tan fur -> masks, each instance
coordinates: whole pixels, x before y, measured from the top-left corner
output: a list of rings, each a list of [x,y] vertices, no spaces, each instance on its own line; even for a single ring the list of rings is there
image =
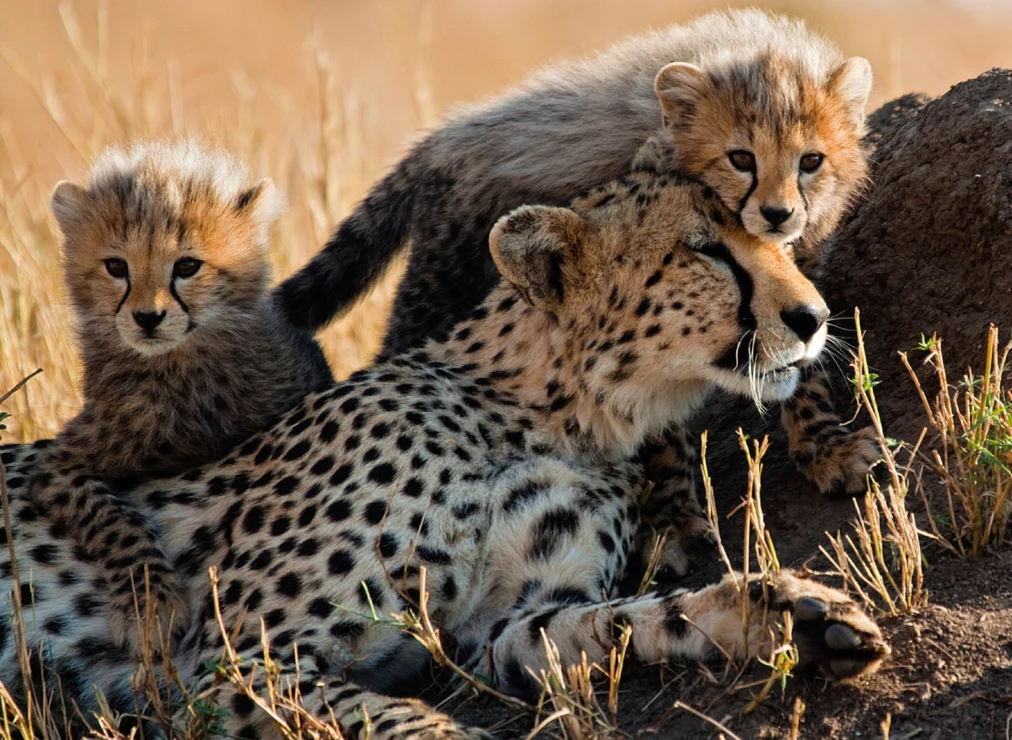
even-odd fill
[[[67,287],[75,308],[84,367],[84,408],[61,432],[34,480],[34,495],[92,555],[108,563],[117,588],[116,634],[119,639],[134,641],[129,569],[140,587],[147,564],[164,629],[174,608],[178,626],[186,621],[185,603],[151,529],[108,488],[115,479],[170,473],[214,458],[298,401],[306,392],[326,386],[331,377],[319,349],[308,337],[285,326],[273,309],[266,290],[269,271],[266,256],[269,227],[283,205],[269,180],[249,186],[244,167],[226,154],[183,141],[176,144],[139,144],[129,151],[108,150],[93,165],[87,188],[63,181],[53,192],[52,207],[65,237],[63,249]],[[196,273],[186,277],[176,273],[181,260],[200,260]],[[138,317],[153,314],[160,317],[154,329],[141,327]],[[120,260],[124,275],[113,277],[105,261]]]

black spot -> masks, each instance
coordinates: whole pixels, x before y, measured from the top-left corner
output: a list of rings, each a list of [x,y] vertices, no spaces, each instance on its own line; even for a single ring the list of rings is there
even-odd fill
[[[41,565],[51,565],[55,560],[57,552],[56,547],[50,544],[40,544],[29,551],[30,557],[37,563]]]
[[[333,605],[323,598],[315,598],[310,604],[307,610],[307,614],[310,616],[322,619],[329,617],[335,608]]]
[[[364,510],[364,515],[367,522],[371,525],[378,525],[383,519],[387,510],[387,505],[385,501],[376,500],[369,503]]]
[[[293,492],[297,488],[300,483],[300,479],[293,476],[288,476],[276,482],[274,489],[275,493],[281,496],[287,495]]]
[[[579,527],[579,519],[576,513],[568,509],[557,508],[546,512],[534,526],[530,554],[532,558],[546,559],[552,555],[561,544],[561,540],[577,531]]]
[[[308,440],[302,440],[291,447],[284,456],[284,461],[292,461],[300,459],[307,454],[310,449],[311,445]]]
[[[446,602],[452,601],[456,598],[458,591],[456,583],[452,575],[447,575],[447,576],[443,583],[441,590],[442,599]]]
[[[290,519],[286,516],[280,516],[271,523],[271,532],[272,536],[279,536],[287,532],[290,526]]]
[[[529,481],[510,492],[503,507],[504,513],[509,513],[528,502],[538,497],[549,490],[549,484],[543,481]]]
[[[309,538],[300,543],[297,549],[297,554],[301,557],[313,557],[319,550],[319,544],[317,540],[313,538]]]
[[[382,463],[373,467],[368,474],[368,479],[372,482],[379,484],[388,484],[394,479],[396,472],[394,466],[389,463]]]
[[[338,500],[331,503],[328,507],[326,511],[327,516],[334,522],[340,522],[346,520],[351,514],[351,505],[347,502],[342,500]]]
[[[399,549],[398,543],[396,537],[389,533],[383,533],[379,539],[379,550],[382,557],[387,558],[395,556]]]
[[[550,637],[549,628],[551,623],[554,618],[559,612],[559,608],[553,608],[539,614],[531,618],[528,624],[529,637],[532,645],[539,645],[543,644],[541,634],[543,628]]]
[[[335,486],[341,485],[343,483],[348,479],[353,471],[353,466],[350,464],[346,464],[341,466],[334,472],[329,480],[330,485]]]
[[[297,597],[301,589],[301,579],[297,574],[291,573],[287,573],[279,579],[277,589],[279,594],[292,598]]]
[[[335,460],[333,456],[326,456],[316,461],[311,468],[310,471],[313,475],[321,476],[327,474],[333,467],[335,463]]]
[[[330,574],[335,576],[344,575],[351,571],[355,565],[355,561],[351,553],[346,550],[339,550],[332,553],[328,561],[328,569]]]
[[[451,561],[451,555],[445,551],[435,548],[430,548],[420,544],[416,549],[416,554],[418,558],[424,562],[437,565],[448,565]]]
[[[255,506],[248,510],[243,520],[242,525],[245,532],[249,534],[254,534],[260,531],[263,526],[265,517],[264,509],[259,506]]]

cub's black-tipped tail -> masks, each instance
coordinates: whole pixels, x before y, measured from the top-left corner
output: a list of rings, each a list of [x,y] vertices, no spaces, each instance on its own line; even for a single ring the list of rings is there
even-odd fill
[[[292,325],[315,332],[359,300],[380,278],[395,256],[406,244],[410,229],[413,197],[410,178],[407,172],[410,157],[383,179],[341,224],[322,250],[295,274],[280,284],[274,292],[274,298],[281,312]]]

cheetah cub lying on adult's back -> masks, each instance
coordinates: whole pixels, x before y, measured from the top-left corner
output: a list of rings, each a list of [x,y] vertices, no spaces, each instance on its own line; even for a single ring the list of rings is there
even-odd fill
[[[175,626],[186,622],[186,599],[149,523],[113,488],[116,480],[170,474],[219,457],[233,444],[268,424],[308,394],[333,382],[325,358],[309,335],[284,323],[267,294],[269,271],[266,255],[270,227],[284,205],[269,179],[250,185],[243,165],[225,153],[185,142],[172,144],[140,144],[129,150],[109,149],[92,166],[87,187],[61,181],[52,194],[52,208],[64,237],[65,280],[76,314],[76,328],[84,365],[84,407],[54,440],[31,483],[34,500],[78,541],[85,553],[105,567],[115,594],[112,615],[114,637],[136,649],[134,589],[144,594],[143,567],[148,568],[152,607],[166,629],[173,611]]]

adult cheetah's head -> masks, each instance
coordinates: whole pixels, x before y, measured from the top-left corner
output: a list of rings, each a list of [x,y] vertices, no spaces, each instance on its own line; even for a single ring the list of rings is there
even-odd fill
[[[797,268],[787,245],[761,241],[744,230],[707,186],[672,175],[641,172],[593,191],[567,208],[521,207],[499,221],[491,234],[491,252],[501,272],[534,307],[553,316],[574,382],[629,417],[657,415],[658,424],[681,413],[664,405],[696,386],[700,392],[712,384],[753,397],[759,405],[787,398],[795,389],[800,367],[816,358],[825,344],[828,308],[814,286]]]
[[[63,252],[68,289],[76,310],[83,343],[99,341],[106,346],[124,346],[148,358],[198,344],[194,338],[219,336],[241,321],[253,305],[266,298],[268,229],[282,208],[282,200],[268,179],[250,186],[243,166],[229,155],[185,142],[166,144],[139,144],[130,150],[107,149],[92,166],[87,187],[61,181],[52,194],[52,209],[65,238]]]

